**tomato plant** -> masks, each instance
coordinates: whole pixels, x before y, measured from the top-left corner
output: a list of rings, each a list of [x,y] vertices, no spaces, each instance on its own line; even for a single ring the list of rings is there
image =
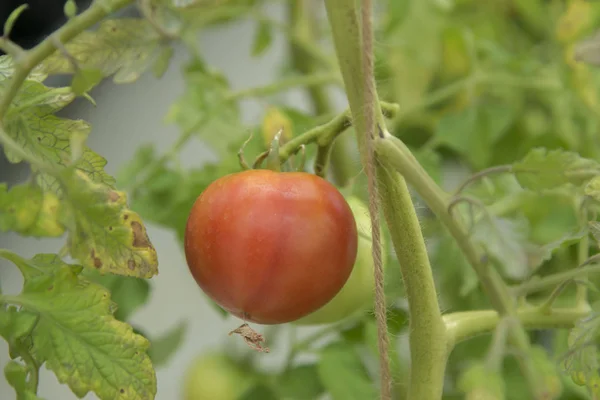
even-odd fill
[[[599,396],[600,299],[598,292],[600,225],[599,57],[600,2],[581,0],[509,0],[501,2],[410,0],[305,0],[282,2],[271,0],[94,0],[86,7],[64,0],[64,23],[29,49],[13,40],[16,25],[37,2],[15,8],[5,20],[0,40],[0,139],[3,165],[20,165],[29,176],[0,183],[0,231],[44,241],[55,250],[42,252],[33,244],[27,256],[14,249],[0,248],[0,334],[7,344],[3,384],[19,399],[54,398],[41,377],[50,373],[79,399],[89,394],[110,400],[177,398],[161,380],[182,370],[178,356],[200,357],[180,386],[189,396],[249,400],[360,400],[367,399],[450,400],[485,396],[513,400],[592,400]],[[98,84],[124,85],[152,73],[155,79],[168,79],[183,56],[181,96],[165,111],[165,122],[181,131],[167,150],[151,142],[137,148],[114,177],[88,136],[104,137],[82,119],[66,117],[63,111],[76,101],[95,103]],[[147,223],[174,235],[189,266],[169,260],[168,271],[184,275],[170,290],[188,290],[182,303],[196,307],[218,304],[205,319],[181,317],[179,305],[172,312],[182,320],[168,328],[160,316],[154,320],[166,334],[138,322],[135,314],[173,297],[157,263],[167,246],[147,229]],[[198,35],[211,31],[219,40],[242,25],[255,36],[237,35],[251,41],[244,61],[237,47],[219,43],[228,63],[243,63],[245,71],[263,70],[263,62],[278,60],[270,81],[257,86],[254,75],[245,88],[198,43]],[[260,334],[245,324],[233,331],[243,338],[226,335],[241,319],[266,325]],[[217,345],[205,328],[218,326],[222,342]],[[209,155],[185,162],[184,152]],[[253,351],[268,342],[270,353]],[[12,280],[8,263],[21,274]],[[285,97],[293,89],[302,95]]]
[[[331,184],[318,176],[302,172],[279,173],[269,170],[250,170],[222,177],[210,184],[193,205],[186,228],[185,249],[188,264],[192,274],[202,289],[223,308],[242,319],[263,324],[278,324],[296,320],[320,308],[337,294],[350,276],[357,253],[357,228],[352,212],[341,193]]]

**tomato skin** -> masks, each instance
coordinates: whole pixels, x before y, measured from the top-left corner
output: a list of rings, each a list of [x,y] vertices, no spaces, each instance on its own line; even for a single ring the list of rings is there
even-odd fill
[[[320,308],[337,294],[350,276],[357,253],[357,228],[351,209],[342,195],[332,184],[315,175],[302,172],[290,172],[280,173],[269,170],[249,170],[225,176],[213,182],[197,199],[191,210],[186,229],[184,246],[189,269],[201,289],[220,306],[232,314],[249,322],[264,324],[279,324],[294,321]]]
[[[320,309],[294,322],[297,325],[317,325],[338,322],[367,309],[372,305],[374,293],[374,264],[372,256],[372,241],[371,222],[368,207],[358,197],[350,196],[346,199],[352,210],[360,233],[356,261],[352,272],[348,280],[342,289],[333,299]],[[386,254],[387,249],[383,234],[382,237],[382,254]],[[384,269],[385,267],[386,256],[382,258]]]

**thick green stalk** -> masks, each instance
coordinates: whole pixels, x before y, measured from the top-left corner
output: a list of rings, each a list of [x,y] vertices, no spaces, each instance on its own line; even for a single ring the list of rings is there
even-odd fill
[[[516,317],[515,305],[508,288],[504,281],[495,269],[488,264],[485,257],[472,244],[465,229],[450,213],[448,209],[448,197],[435,183],[419,164],[405,145],[398,139],[383,131],[382,137],[375,142],[375,148],[380,159],[385,160],[389,167],[401,173],[423,198],[426,203],[447,228],[455,239],[459,247],[473,267],[485,291],[493,305],[501,316]],[[517,323],[511,325],[509,333],[510,342],[519,352],[518,358],[522,371],[528,382],[534,398],[540,398],[539,394],[543,392],[543,383],[537,378],[535,366],[528,355],[531,347],[527,333],[521,324]]]
[[[446,359],[446,344],[444,327],[437,301],[437,296],[425,245],[412,200],[405,181],[400,175],[390,169],[383,170],[378,166],[377,175],[381,201],[388,226],[391,232],[395,250],[399,258],[411,314],[410,342],[411,350],[411,371],[408,391],[409,399],[422,400],[437,400],[441,397]],[[332,29],[336,52],[339,62],[352,115],[360,152],[362,165],[366,167],[368,158],[366,138],[364,132],[368,131],[365,122],[365,89],[364,82],[362,37],[354,0],[326,0],[327,13]],[[375,120],[378,128],[386,130],[379,102],[375,95]]]
[[[419,222],[404,180],[401,175],[391,168],[386,166],[386,161],[379,159],[378,180],[383,210],[389,227],[394,248],[400,264],[410,312],[410,338],[411,360],[410,382],[408,390],[408,399],[423,400],[438,400],[442,397],[443,382],[447,357],[447,347],[445,325],[442,319],[432,273]]]

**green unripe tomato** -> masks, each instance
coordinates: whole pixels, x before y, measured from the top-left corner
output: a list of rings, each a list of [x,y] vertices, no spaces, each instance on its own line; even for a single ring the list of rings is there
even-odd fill
[[[201,355],[194,360],[188,368],[184,380],[184,400],[236,400],[253,385],[253,377],[237,365],[226,355],[222,353],[209,353]]]
[[[338,322],[356,313],[364,311],[372,304],[374,292],[374,264],[372,259],[371,226],[368,208],[361,200],[350,195],[346,200],[352,210],[357,225],[358,239],[357,257],[351,275],[342,289],[331,301],[316,311],[294,322],[298,325],[314,325]],[[382,254],[386,255],[386,243],[382,241]],[[385,266],[386,256],[382,257]]]

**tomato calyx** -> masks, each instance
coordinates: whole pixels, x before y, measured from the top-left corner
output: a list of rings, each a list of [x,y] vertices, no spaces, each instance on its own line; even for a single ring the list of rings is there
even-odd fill
[[[253,137],[253,133],[251,132],[249,137],[242,145],[238,152],[238,157],[240,165],[244,170],[257,169],[268,169],[277,172],[304,171],[306,156],[305,145],[303,144],[299,146],[288,160],[282,165],[280,158],[280,148],[282,141],[283,127],[274,136],[268,150],[265,151],[258,155],[251,166],[248,163],[245,159],[244,150]],[[297,166],[294,165],[295,157],[298,153],[300,162]],[[262,164],[266,161],[266,168],[262,168]]]
[[[257,332],[246,323],[244,323],[237,328],[229,332],[229,336],[236,334],[240,335],[244,340],[249,347],[259,352],[269,353],[270,351],[268,347],[264,347],[262,344],[265,340],[264,336]]]

